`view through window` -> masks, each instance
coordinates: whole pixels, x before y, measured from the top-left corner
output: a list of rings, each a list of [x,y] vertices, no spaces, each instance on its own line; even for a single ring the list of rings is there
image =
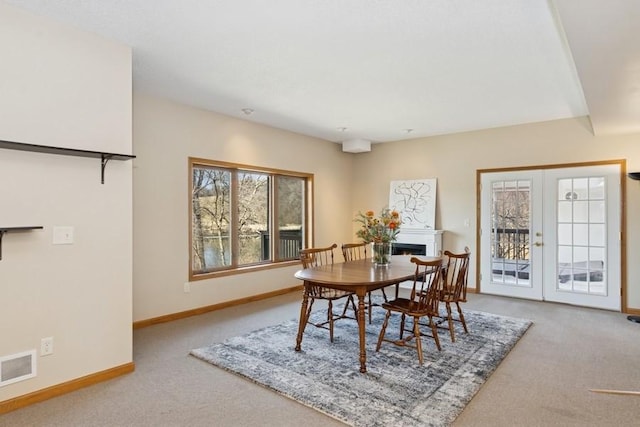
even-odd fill
[[[190,159],[191,185],[191,251],[190,255],[191,277],[210,273],[271,264],[297,259],[306,239],[307,223],[307,208],[310,204],[311,174],[278,170],[197,159]]]

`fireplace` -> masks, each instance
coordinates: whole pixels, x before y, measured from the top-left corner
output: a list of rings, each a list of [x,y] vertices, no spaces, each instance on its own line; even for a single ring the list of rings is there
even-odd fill
[[[419,255],[426,256],[426,245],[422,244],[414,244],[394,242],[392,246],[392,255]]]
[[[394,245],[393,254],[407,254],[429,256],[442,256],[442,240],[443,230],[401,228]]]
[[[392,249],[392,254],[397,255],[430,256],[442,256],[442,237],[444,230],[401,228],[396,240],[393,244]],[[401,288],[411,289],[413,285],[413,281],[407,281],[400,284]]]

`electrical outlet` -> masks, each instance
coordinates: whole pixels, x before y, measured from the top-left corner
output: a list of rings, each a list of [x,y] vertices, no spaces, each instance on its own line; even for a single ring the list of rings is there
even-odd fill
[[[190,293],[190,282],[185,282],[184,285],[184,293]]]
[[[49,355],[53,354],[53,337],[47,337],[41,339],[41,348],[40,355],[43,356]]]

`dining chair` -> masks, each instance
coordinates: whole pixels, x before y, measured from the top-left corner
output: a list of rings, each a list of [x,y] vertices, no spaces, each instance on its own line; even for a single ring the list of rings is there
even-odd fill
[[[334,322],[339,319],[350,318],[357,321],[357,309],[353,298],[354,292],[333,289],[307,283],[309,301],[305,317],[305,322],[317,327],[328,329],[330,336],[330,341],[333,342],[334,334]],[[335,243],[328,247],[316,248],[308,248],[300,250],[300,258],[302,262],[303,268],[307,268],[325,265],[330,265],[334,263],[334,255],[333,250],[338,247]],[[326,300],[328,303],[327,320],[318,322],[312,322],[310,318],[314,300]],[[334,313],[333,308],[333,302],[346,297],[346,301],[342,313],[338,314]],[[347,315],[348,307],[351,307],[354,313],[353,317]]]
[[[465,247],[463,253],[453,253],[448,250],[444,252],[446,259],[443,269],[443,273],[442,286],[438,295],[440,302],[444,303],[447,315],[441,320],[447,322],[452,342],[455,342],[455,333],[454,322],[458,322],[462,324],[465,333],[469,333],[466,323],[460,304],[466,302],[467,286],[470,255],[469,247]],[[458,315],[453,317],[451,304],[456,304]]]
[[[344,260],[346,262],[357,260],[363,260],[367,258],[367,248],[369,243],[362,242],[360,243],[350,243],[342,244],[341,248]],[[366,308],[368,312],[369,322],[371,325],[372,321],[372,306],[380,306],[380,304],[374,303],[372,299],[372,293],[370,290],[367,294]],[[385,301],[387,301],[387,297],[383,287],[381,290]]]
[[[442,260],[425,261],[413,256],[410,261],[416,265],[411,293],[409,298],[400,297],[388,302],[383,303],[382,307],[387,311],[377,342],[376,351],[380,349],[383,342],[389,342],[399,346],[409,346],[417,349],[419,364],[423,365],[422,336],[429,336],[433,338],[437,349],[441,350],[436,324],[433,318],[438,316],[438,307],[439,303],[438,294],[442,271]],[[399,313],[401,317],[400,324],[399,339],[396,340],[385,338],[388,322],[392,313]],[[431,328],[431,336],[420,331],[420,321],[423,317],[428,321],[427,325]],[[405,327],[406,317],[412,318],[413,326],[410,330]],[[409,334],[404,336],[405,332]]]

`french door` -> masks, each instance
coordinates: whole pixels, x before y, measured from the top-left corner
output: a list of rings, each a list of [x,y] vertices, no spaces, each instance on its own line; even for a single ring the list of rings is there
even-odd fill
[[[601,165],[563,168],[481,173],[481,247],[480,292],[485,293],[558,302],[615,310],[621,310],[620,290],[621,286],[620,238],[621,224],[620,164]]]

